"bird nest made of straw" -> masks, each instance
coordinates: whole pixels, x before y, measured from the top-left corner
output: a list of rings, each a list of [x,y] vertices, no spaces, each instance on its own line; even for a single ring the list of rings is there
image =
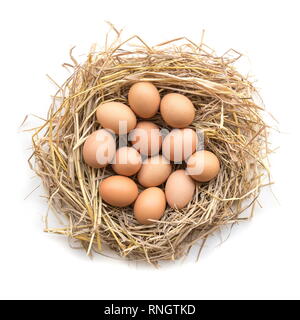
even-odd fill
[[[234,64],[240,55],[233,50],[220,57],[202,42],[200,46],[185,38],[177,39],[151,47],[136,36],[122,43],[115,42],[100,52],[91,51],[84,63],[79,64],[71,54],[72,63],[65,66],[72,69],[72,74],[57,92],[49,109],[47,119],[33,134],[34,161],[30,161],[34,170],[41,179],[46,190],[51,212],[55,212],[63,225],[51,229],[46,221],[45,231],[64,235],[77,242],[90,254],[94,252],[103,252],[103,246],[108,247],[119,255],[136,261],[143,260],[156,265],[161,260],[174,260],[186,254],[194,243],[199,241],[204,243],[207,237],[225,225],[231,225],[252,216],[255,203],[268,172],[265,162],[268,153],[267,126],[263,119],[264,108],[255,102],[256,91],[250,81],[235,69]],[[134,219],[132,206],[121,208],[113,207],[101,201],[98,190],[99,183],[104,178],[113,174],[111,166],[101,169],[94,169],[85,164],[82,155],[83,145],[88,135],[99,128],[95,113],[98,106],[104,102],[115,101],[126,103],[129,87],[137,81],[151,81],[157,88],[162,96],[170,92],[182,93],[192,101],[196,109],[196,116],[190,127],[204,132],[204,148],[211,151],[220,159],[221,167],[218,177],[207,183],[197,183],[193,199],[184,209],[176,210],[168,207],[160,220],[150,225],[141,225]],[[162,127],[167,127],[158,113],[151,121]],[[127,46],[135,40],[139,40],[139,45]],[[228,53],[236,53],[234,57]]]

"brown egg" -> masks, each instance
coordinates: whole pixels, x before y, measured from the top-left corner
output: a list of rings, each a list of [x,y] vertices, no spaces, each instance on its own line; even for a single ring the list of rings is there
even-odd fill
[[[116,149],[116,145],[115,140],[111,133],[104,129],[101,129],[96,131],[89,135],[85,142],[83,146],[83,157],[85,162],[90,166],[96,168],[102,168],[112,161],[115,155]]]
[[[130,147],[122,147],[117,150],[113,163],[112,167],[115,172],[120,175],[129,176],[136,174],[140,169],[142,164],[142,160],[141,156],[134,148]]]
[[[151,187],[141,192],[136,201],[134,205],[134,215],[136,219],[139,223],[148,225],[154,223],[148,219],[159,220],[163,216],[166,206],[166,200],[164,192],[159,188],[155,187]]]
[[[159,153],[162,143],[162,138],[159,127],[155,124],[151,122],[147,121],[139,122],[134,130],[130,132],[129,136],[129,140],[131,141],[133,147],[141,153],[141,154],[149,156],[154,155]]]
[[[97,108],[96,114],[97,120],[104,128],[112,130],[115,134],[125,134],[135,128],[136,124],[136,117],[133,111],[129,107],[122,103],[118,102],[109,102],[101,105]]]
[[[120,207],[125,207],[129,205],[135,201],[138,195],[138,188],[135,182],[130,178],[118,175],[114,175],[116,176],[111,176],[105,179],[100,183],[99,188],[100,195],[104,201],[113,206]]]
[[[173,208],[181,209],[185,207],[192,199],[195,191],[195,184],[189,175],[186,174],[185,170],[175,170],[169,177],[166,184],[165,189],[166,198],[169,205]]]
[[[217,176],[220,170],[220,164],[219,159],[211,152],[206,150],[202,150],[195,153],[188,159],[187,164],[187,171],[190,176],[194,179],[200,182],[207,182],[211,180]]]
[[[131,108],[139,117],[144,118],[150,118],[154,116],[157,112],[159,108],[160,102],[160,96],[158,91],[156,87],[152,83],[148,82],[138,82],[131,86],[128,95],[128,101]]]
[[[188,128],[184,129],[174,129],[164,138],[162,146],[162,152],[165,157],[169,160],[178,163],[180,163],[194,153],[197,147],[198,139],[196,132],[191,129]]]
[[[162,117],[166,123],[170,126],[174,128],[184,128],[188,126],[193,122],[195,115],[195,109],[193,104],[190,99],[185,96],[181,94],[175,93],[170,93],[165,95],[161,101],[160,110]]]
[[[157,155],[157,156],[152,157],[145,160],[138,174],[138,180],[141,185],[145,187],[152,187],[157,186],[165,182],[170,174],[172,170],[172,167],[168,160],[166,159],[161,155]]]

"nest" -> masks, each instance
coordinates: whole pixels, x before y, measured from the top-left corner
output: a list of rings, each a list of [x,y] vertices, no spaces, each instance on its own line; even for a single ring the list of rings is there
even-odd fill
[[[64,235],[77,242],[90,254],[94,252],[102,253],[104,247],[108,247],[121,256],[133,260],[145,260],[154,265],[163,260],[174,260],[186,254],[194,243],[199,241],[204,243],[207,237],[221,228],[252,217],[254,207],[268,171],[265,161],[268,153],[267,133],[269,128],[263,120],[264,108],[255,101],[257,93],[251,82],[237,71],[234,65],[240,55],[232,49],[222,56],[217,56],[215,52],[203,43],[198,45],[185,38],[177,39],[151,47],[136,36],[122,43],[115,42],[100,52],[91,51],[84,63],[79,64],[71,54],[72,63],[64,65],[72,70],[72,75],[58,90],[49,109],[47,119],[33,134],[34,156],[30,162],[37,175],[41,178],[47,192],[48,200],[51,212],[55,212],[62,224],[59,228],[50,228],[46,220],[45,231]],[[113,207],[101,201],[98,190],[99,182],[104,178],[114,174],[110,166],[103,169],[93,169],[85,164],[82,157],[83,144],[88,135],[99,128],[95,115],[96,108],[103,102],[118,101],[126,104],[129,87],[136,81],[150,81],[156,86],[162,96],[169,92],[179,92],[190,98],[196,109],[196,116],[191,128],[203,131],[205,149],[212,151],[221,161],[221,170],[216,179],[207,183],[198,183],[193,200],[182,210],[167,209],[161,220],[150,225],[141,225],[134,219],[132,207],[122,208]],[[151,120],[161,127],[167,127],[158,114]],[[132,47],[128,45],[139,40],[139,44]]]

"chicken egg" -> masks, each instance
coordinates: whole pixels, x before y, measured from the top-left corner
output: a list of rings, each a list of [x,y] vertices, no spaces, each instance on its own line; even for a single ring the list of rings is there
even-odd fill
[[[194,153],[197,147],[198,139],[196,132],[189,128],[184,129],[174,129],[164,138],[162,146],[162,152],[165,158],[176,163],[180,163]]]
[[[118,102],[109,102],[101,105],[97,108],[96,115],[97,120],[101,125],[104,128],[112,130],[115,134],[125,134],[135,128],[137,120],[135,115],[133,111],[129,107],[122,103]]]
[[[207,182],[211,180],[217,176],[220,170],[220,164],[219,160],[216,155],[209,151],[205,150],[202,150],[195,153],[188,159],[187,163],[187,167],[186,169],[189,175],[195,180],[201,182]]]
[[[142,164],[142,160],[141,156],[134,148],[130,147],[121,147],[116,152],[112,167],[115,172],[120,175],[129,176],[136,174],[140,169]]]
[[[169,93],[162,98],[160,108],[161,115],[165,122],[170,126],[174,128],[184,128],[188,126],[193,122],[195,115],[195,109],[193,104],[190,99],[185,96],[181,94],[175,93]]]
[[[128,95],[128,99],[129,105],[134,112],[141,118],[150,118],[154,116],[157,112],[159,108],[160,102],[160,96],[158,91],[156,87],[152,83],[148,82],[138,82],[133,84],[130,89]]]
[[[161,148],[162,142],[162,138],[159,127],[155,124],[151,122],[147,121],[142,121],[137,124],[135,129],[131,131],[129,135],[129,139],[131,142],[133,147],[141,153],[141,154],[149,156],[153,155],[158,154]]]
[[[183,170],[175,170],[169,177],[166,183],[165,190],[166,198],[169,205],[172,208],[182,209],[192,200],[195,190],[195,183],[187,173]]]
[[[86,163],[90,166],[96,168],[104,168],[107,164],[111,162],[115,155],[116,149],[116,145],[115,140],[111,133],[104,129],[101,129],[94,132],[90,135],[88,137],[85,141],[83,147],[83,158]]]
[[[157,186],[165,182],[170,174],[172,170],[172,167],[168,160],[166,159],[161,155],[157,155],[157,156],[152,157],[145,160],[139,172],[137,177],[140,184],[145,187],[152,187]]]
[[[136,219],[139,223],[148,225],[154,223],[148,219],[158,220],[162,217],[165,211],[166,205],[166,200],[164,192],[159,188],[155,187],[151,187],[146,189],[140,193],[134,205],[134,215]]]
[[[138,188],[135,182],[130,178],[118,175],[114,175],[116,176],[111,176],[107,178],[100,182],[99,189],[100,195],[104,201],[113,206],[120,207],[125,207],[129,205],[135,201],[138,195]]]

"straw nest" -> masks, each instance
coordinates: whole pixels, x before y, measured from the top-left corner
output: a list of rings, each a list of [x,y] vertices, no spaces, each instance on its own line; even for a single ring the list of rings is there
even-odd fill
[[[256,92],[251,82],[235,69],[234,65],[240,55],[232,49],[223,56],[219,56],[202,42],[200,46],[185,38],[177,39],[151,47],[136,36],[122,43],[117,41],[100,52],[91,51],[84,63],[79,64],[71,54],[72,63],[64,65],[72,70],[72,75],[58,90],[49,109],[47,119],[34,133],[32,138],[34,151],[30,164],[42,181],[48,194],[49,206],[56,214],[62,224],[59,228],[50,228],[46,220],[45,231],[64,235],[77,242],[90,254],[94,252],[103,253],[103,245],[107,246],[119,255],[134,260],[145,260],[154,265],[163,260],[173,260],[187,254],[192,245],[198,241],[204,243],[207,237],[225,225],[231,225],[239,221],[248,219],[252,216],[254,207],[268,171],[265,162],[268,151],[267,133],[268,128],[263,119],[264,108],[255,102]],[[147,226],[139,225],[133,217],[132,207],[124,208],[116,208],[102,202],[99,196],[98,187],[100,180],[114,173],[109,166],[103,169],[92,169],[84,163],[82,156],[82,146],[88,135],[99,127],[95,117],[95,110],[102,102],[117,101],[127,104],[127,94],[130,87],[135,81],[152,81],[160,92],[161,96],[169,92],[179,92],[189,97],[196,108],[196,118],[190,127],[203,131],[205,148],[217,155],[221,163],[221,170],[217,178],[208,183],[197,183],[195,196],[189,205],[180,211],[168,208],[160,221]],[[152,120],[161,127],[166,127],[159,114]],[[133,46],[127,46],[137,40],[140,44]],[[246,210],[247,214],[241,214]]]

